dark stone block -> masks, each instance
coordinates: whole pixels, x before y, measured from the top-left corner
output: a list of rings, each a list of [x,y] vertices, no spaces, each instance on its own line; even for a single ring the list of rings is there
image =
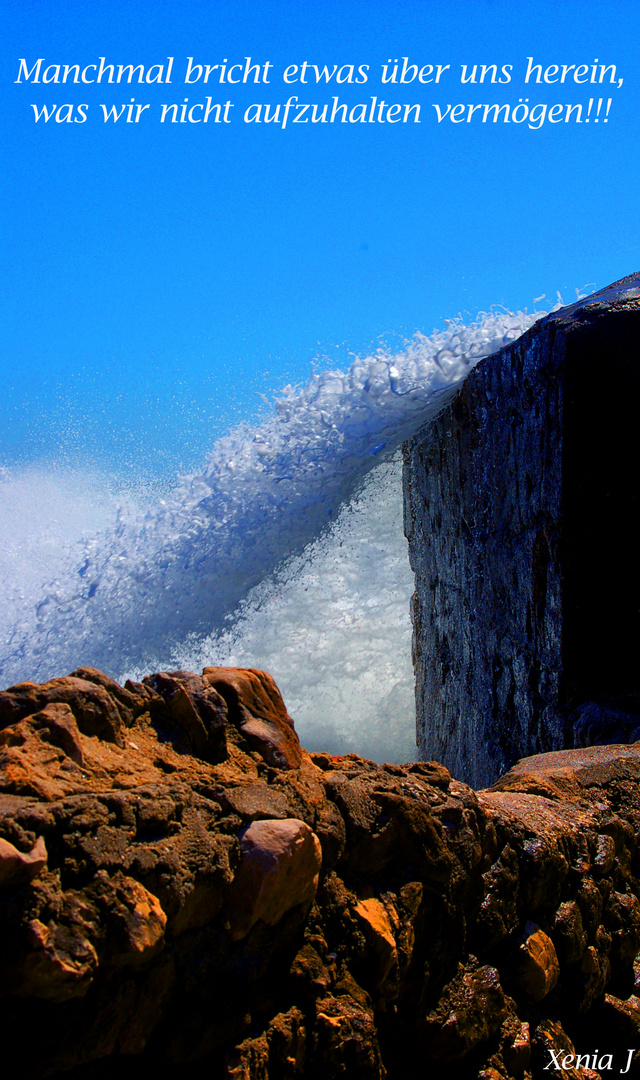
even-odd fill
[[[640,275],[633,275],[578,303],[545,317],[515,342],[477,365],[455,400],[436,420],[405,444],[405,526],[416,583],[413,605],[418,745],[425,759],[437,758],[457,776],[477,786],[491,782],[520,757],[573,745],[573,720],[583,701],[600,703],[638,692],[637,656],[640,633],[640,578],[637,555],[638,486],[634,467],[640,409]]]

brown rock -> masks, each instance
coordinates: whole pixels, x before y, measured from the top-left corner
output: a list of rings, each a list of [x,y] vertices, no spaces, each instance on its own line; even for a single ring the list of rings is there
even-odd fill
[[[496,861],[483,876],[485,894],[480,909],[478,919],[478,947],[484,950],[501,942],[515,929],[518,923],[518,904],[519,870],[518,861],[515,851],[507,844]]]
[[[584,930],[580,908],[574,900],[561,903],[553,918],[552,937],[560,965],[577,963],[583,955],[587,942],[587,936]]]
[[[29,718],[30,723],[34,729],[39,730],[40,738],[62,749],[70,760],[81,766],[83,762],[83,753],[80,733],[73,713],[68,704],[59,702],[48,705],[42,710]]]
[[[269,925],[275,925],[288,910],[300,904],[310,904],[315,896],[322,856],[319,840],[305,823],[296,819],[255,821],[241,835],[241,862],[229,895],[228,906],[232,937],[237,940],[245,936],[257,921],[261,920]]]
[[[519,987],[534,1002],[542,1001],[557,983],[560,974],[560,970],[556,951],[552,941],[541,929],[531,926],[525,942],[520,946],[517,977]]]
[[[271,1058],[284,1076],[289,1077],[302,1075],[305,1063],[307,1043],[306,1029],[304,1022],[304,1017],[300,1009],[294,1007],[284,1013],[280,1013],[269,1023],[268,1036]]]
[[[120,686],[116,681],[94,667],[86,666],[76,669],[70,673],[70,677],[74,677],[95,684],[104,688],[114,702],[121,716],[122,721],[125,727],[131,727],[135,719],[142,710],[140,706],[139,696]]]
[[[31,881],[40,874],[47,864],[47,853],[43,837],[39,837],[35,844],[29,853],[23,854],[12,844],[0,837],[0,887],[15,884],[24,881]]]
[[[313,1063],[312,1075],[314,1079],[324,1077],[354,1076],[361,1080],[385,1080],[386,1074],[381,1055],[372,1011],[349,996],[336,997],[328,996],[317,1002],[315,1030],[311,1051]]]
[[[114,892],[108,898],[102,895],[102,901],[108,903],[108,917],[111,924],[112,941],[109,950],[109,960],[119,965],[136,964],[148,961],[159,953],[163,946],[167,918],[157,898],[134,879],[117,874],[111,881],[105,881],[105,885]]]
[[[226,729],[227,708],[224,700],[203,677],[187,672],[177,671],[169,673],[160,673],[147,677],[143,682],[163,698],[168,707],[171,718],[185,734],[189,751],[202,759],[214,763],[227,759]]]
[[[0,733],[0,793],[52,801],[71,794],[128,785],[139,782],[163,775],[155,770],[144,753],[135,764],[122,748],[110,740],[105,742],[97,736],[87,737],[79,732],[70,706],[65,703],[51,703],[41,710],[5,727]]]
[[[255,1038],[245,1039],[231,1052],[226,1056],[224,1071],[225,1080],[267,1080],[274,1075],[292,1078],[303,1075],[306,1051],[306,1036],[303,1014],[295,1007],[286,1012],[278,1014],[269,1024],[265,1035]]]
[[[622,1045],[623,1042],[630,1045],[640,1044],[640,998],[633,994],[627,1000],[622,1000],[610,994],[606,994],[602,1007],[603,1021],[611,1038],[611,1044]]]
[[[79,929],[53,925],[44,925],[39,919],[33,919],[27,924],[28,940],[28,950],[13,987],[14,993],[29,998],[33,997],[54,1002],[61,1002],[84,996],[89,988],[98,965],[98,957],[94,945]]]
[[[640,744],[628,746],[595,746],[537,754],[523,759],[510,769],[488,790],[495,791],[520,791],[538,795],[537,788],[542,785],[546,797],[563,798],[580,795],[584,788],[595,787],[605,787],[617,778],[632,777],[637,780],[640,768]]]
[[[124,726],[120,710],[110,693],[99,683],[72,676],[62,677],[40,685],[28,682],[16,685],[0,693],[0,728],[38,712],[51,703],[64,703],[71,707],[79,729],[85,735],[97,737],[124,747]]]
[[[269,1080],[269,1048],[266,1036],[246,1039],[231,1053],[226,1056],[224,1074],[225,1080],[265,1080]]]
[[[594,858],[594,868],[599,875],[604,875],[610,872],[614,866],[616,853],[614,838],[608,835],[602,835],[597,837],[596,846],[596,850]]]
[[[437,1008],[426,1017],[424,1028],[430,1055],[437,1061],[450,1062],[462,1059],[472,1050],[486,1041],[498,1031],[507,1012],[507,1005],[497,969],[487,966],[479,967],[472,962],[467,970],[462,969],[444,989]]]
[[[552,1076],[559,1080],[601,1080],[600,1073],[591,1070],[586,1063],[593,1055],[582,1054],[582,1063],[573,1043],[566,1033],[561,1023],[551,1020],[543,1020],[537,1027],[534,1038],[533,1076]]]
[[[377,897],[359,901],[356,905],[355,911],[364,929],[365,935],[369,945],[378,959],[376,978],[376,984],[379,989],[383,987],[392,971],[398,965],[398,956],[394,931],[387,907]]]
[[[232,809],[243,817],[253,820],[263,818],[283,818],[291,817],[291,808],[284,792],[264,783],[254,783],[235,788],[227,792],[227,799]]]
[[[327,951],[326,942],[315,939],[306,941],[295,957],[291,966],[291,973],[299,1002],[306,998],[314,999],[331,991],[335,982],[335,965],[327,959]]]
[[[518,1021],[516,1025],[516,1030],[510,1036],[503,1049],[503,1058],[509,1073],[517,1076],[523,1073],[530,1066],[531,1050],[530,1027],[528,1022]]]
[[[610,895],[607,906],[607,925],[613,930],[612,941],[612,962],[622,968],[628,968],[640,951],[640,903],[638,899],[633,893],[614,890]]]
[[[267,675],[215,670],[213,678],[175,671],[123,689],[89,668],[68,679],[37,686],[0,695],[4,716],[0,737],[0,851],[5,883],[0,891],[0,973],[7,1073],[19,1080],[40,1080],[75,1069],[91,1080],[126,1072],[126,1057],[140,1074],[161,1067],[208,1069],[213,1080],[232,1075],[325,1080],[336,1075],[412,1077],[417,1049],[424,1072],[536,1080],[549,1061],[548,1046],[571,1048],[556,1029],[557,1042],[546,1043],[540,1009],[549,1010],[586,1045],[605,1047],[612,1031],[633,1045],[637,1006],[628,998],[640,923],[640,765],[633,747],[596,748],[532,763],[496,790],[476,794],[436,765],[381,766],[356,756],[305,755]],[[124,746],[89,724],[89,705],[119,719]],[[18,1052],[30,1039],[28,1068]],[[523,948],[517,933],[532,919]]]
[[[231,668],[207,667],[202,674],[205,681],[218,692],[228,704],[230,723],[235,724],[250,746],[260,754],[266,762],[276,768],[295,768],[301,763],[302,754],[298,738],[281,696],[272,677],[267,672]]]
[[[581,979],[581,995],[576,997],[576,1005],[584,1012],[600,999],[611,977],[611,968],[609,956],[611,937],[604,927],[600,927],[596,935],[595,944],[588,946],[583,955],[579,968]]]

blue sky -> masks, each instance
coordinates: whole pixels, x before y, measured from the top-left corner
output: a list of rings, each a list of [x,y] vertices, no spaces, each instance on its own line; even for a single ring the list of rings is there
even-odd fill
[[[442,324],[443,319],[498,304],[532,308],[533,297],[561,290],[566,303],[589,281],[601,286],[638,268],[640,17],[636,3],[546,2],[521,6],[505,0],[454,0],[446,5],[429,0],[288,2],[280,0],[94,0],[4,2],[0,71],[0,129],[5,148],[2,176],[2,379],[7,391],[0,406],[0,463],[78,459],[124,471],[163,473],[196,466],[217,434],[241,420],[254,418],[283,383],[305,381],[313,363],[346,365],[351,355]],[[258,124],[243,121],[249,105],[283,103],[293,94],[302,103],[397,103],[420,104],[421,123]],[[20,61],[90,66],[103,55],[106,63],[154,66],[174,57],[171,85],[16,83]],[[481,123],[437,121],[434,106],[518,103],[538,105],[593,103],[591,123]],[[528,56],[543,66],[615,64],[623,84],[523,84]],[[202,64],[270,62],[270,84],[184,84],[187,56]],[[306,60],[310,65],[369,65],[366,85],[284,84],[283,70]],[[229,124],[159,123],[162,104],[203,103],[209,94],[214,102],[232,101]],[[407,55],[409,65],[451,65],[438,84],[381,84],[381,65]],[[512,65],[510,84],[460,84],[461,65]],[[87,105],[85,123],[35,122],[33,106]],[[130,103],[149,104],[138,124],[103,122],[100,107]],[[593,122],[599,96],[604,100],[599,123]]]

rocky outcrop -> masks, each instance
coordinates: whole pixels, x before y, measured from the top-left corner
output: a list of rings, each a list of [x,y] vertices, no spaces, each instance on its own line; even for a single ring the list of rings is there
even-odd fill
[[[511,345],[477,364],[451,406],[405,446],[405,525],[416,582],[413,609],[418,745],[422,756],[443,761],[456,776],[476,785],[491,783],[521,756],[594,742],[631,741],[640,737],[640,698],[636,658],[640,629],[640,578],[635,539],[639,495],[633,466],[640,392],[640,275],[635,275],[543,319]]]
[[[0,978],[3,1067],[14,1080],[112,1080],[143,1075],[178,1078],[196,1070],[218,1080],[316,1080],[349,1075],[367,1080],[418,1080],[429,1074],[468,1080],[535,1080],[542,1076],[586,1078],[607,1075],[606,1054],[624,1068],[628,1048],[640,1048],[640,999],[635,996],[634,960],[640,951],[640,746],[593,747],[544,755],[523,761],[488,791],[474,792],[437,763],[381,765],[351,755],[339,758],[303,751],[272,679],[262,672],[213,669],[159,674],[123,688],[91,668],[42,685],[23,684],[0,694]]]

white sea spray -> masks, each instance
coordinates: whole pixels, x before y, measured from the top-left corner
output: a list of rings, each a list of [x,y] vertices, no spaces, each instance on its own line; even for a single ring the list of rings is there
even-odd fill
[[[401,350],[356,359],[347,370],[315,373],[303,388],[285,387],[268,419],[255,426],[243,425],[217,441],[204,467],[153,498],[147,492],[118,501],[112,486],[101,489],[98,478],[6,471],[0,481],[2,515],[0,680],[4,686],[25,678],[42,680],[90,663],[116,677],[171,666],[229,662],[268,667],[280,681],[307,745],[329,743],[339,752],[352,749],[375,756],[410,757],[414,741],[404,719],[412,712],[408,600],[412,587],[402,530],[399,468],[392,460],[403,440],[441,411],[476,362],[519,337],[541,314],[492,312],[467,325],[458,320],[428,337],[419,333]],[[27,528],[24,524],[37,500],[48,509]]]

